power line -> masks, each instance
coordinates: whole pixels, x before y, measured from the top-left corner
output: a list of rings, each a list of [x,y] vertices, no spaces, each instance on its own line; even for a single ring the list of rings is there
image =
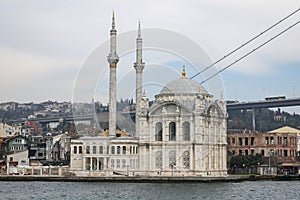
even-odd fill
[[[254,49],[238,59],[224,68],[220,70],[206,79],[199,84],[202,84],[206,82],[218,74],[222,72],[238,62],[254,52],[262,47],[273,40],[281,35],[298,24],[300,23],[300,20],[298,21],[292,25],[282,31],[274,36],[274,37],[271,38]]]
[[[273,25],[266,29],[262,32],[246,42],[246,43],[243,44],[229,53],[227,54],[223,57],[218,60],[205,68],[190,78],[191,79],[195,78],[197,76],[205,71],[209,69],[224,59],[240,49],[245,46],[251,42],[264,34],[273,28],[287,19],[296,13],[300,10],[300,8],[299,8],[293,12],[277,22],[278,23],[273,24]]]

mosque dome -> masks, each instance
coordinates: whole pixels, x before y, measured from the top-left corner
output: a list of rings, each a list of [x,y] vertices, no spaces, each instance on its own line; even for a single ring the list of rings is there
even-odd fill
[[[177,95],[184,94],[191,94],[208,93],[205,88],[195,81],[187,78],[186,75],[185,69],[183,67],[181,78],[170,82],[160,91],[160,94],[173,94]]]

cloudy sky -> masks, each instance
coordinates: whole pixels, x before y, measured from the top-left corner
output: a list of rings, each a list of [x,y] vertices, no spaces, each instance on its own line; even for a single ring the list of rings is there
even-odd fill
[[[173,31],[183,35],[199,45],[207,54],[212,62],[220,58],[300,7],[300,0],[289,0],[285,1],[277,0],[218,0],[214,1],[206,0],[199,1],[195,0],[186,1],[168,0],[163,1],[155,0],[151,1],[135,0],[130,1],[116,0],[105,1],[95,0],[67,0],[63,1],[55,0],[0,0],[0,65],[1,69],[0,88],[0,102],[13,101],[23,102],[53,100],[63,101],[72,99],[78,76],[82,73],[83,66],[96,49],[106,44],[109,37],[112,10],[115,11],[118,34],[121,35],[136,30],[139,19],[143,28],[155,28]],[[300,69],[300,24],[264,47],[224,72],[219,77],[224,87],[226,99],[244,101],[261,100],[268,96],[284,96],[291,98],[300,96],[300,83],[299,79]],[[299,12],[242,50],[217,65],[215,69],[221,69],[284,29],[296,22],[300,19]],[[144,55],[148,73],[156,73],[168,77],[168,71],[159,71],[159,65],[165,66],[174,63],[175,71],[179,72],[184,61],[168,59],[162,54],[148,52]],[[135,57],[129,55],[123,57],[123,64],[120,60],[118,67],[132,70],[132,63]],[[105,102],[106,90],[102,89],[103,94],[99,95],[99,90],[95,89],[95,98]],[[98,76],[98,84],[105,82],[107,77],[105,73]],[[191,70],[187,68],[188,76],[193,75]],[[156,94],[163,86],[157,86]],[[151,68],[155,61],[155,66]]]

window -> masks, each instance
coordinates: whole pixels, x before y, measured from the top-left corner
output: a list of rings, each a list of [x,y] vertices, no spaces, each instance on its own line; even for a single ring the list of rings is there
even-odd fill
[[[185,169],[189,169],[190,167],[190,156],[188,151],[185,151],[183,154],[183,168]]]
[[[111,163],[111,167],[114,168],[114,160],[112,158]]]
[[[288,145],[288,141],[287,137],[284,137],[284,145],[287,146]]]
[[[184,122],[182,127],[183,133],[183,140],[186,141],[190,141],[190,126],[189,122]]]
[[[98,153],[96,151],[96,146],[93,146],[93,154],[94,154]]]
[[[169,125],[169,141],[176,141],[176,126],[175,122],[170,122]]]
[[[79,154],[82,154],[82,146],[79,146]]]
[[[117,154],[120,154],[120,148],[121,150],[120,146],[117,146]]]
[[[242,139],[243,138],[239,137],[239,146],[242,146]]]
[[[112,146],[111,149],[111,154],[115,154],[115,146]]]
[[[288,155],[288,151],[286,150],[284,150],[284,157],[287,157]]]
[[[265,137],[265,144],[267,144],[268,146],[269,142],[269,137]]]
[[[121,160],[117,159],[117,166],[115,167],[120,168],[120,161]]]
[[[132,146],[130,146],[130,154],[132,154]]]
[[[274,137],[272,135],[270,138],[270,144],[274,144]]]
[[[235,155],[235,150],[233,150],[232,153],[232,155]]]
[[[232,138],[232,144],[235,144],[235,138]]]
[[[282,145],[282,137],[279,137],[279,145]]]
[[[99,154],[103,154],[103,146],[99,146]]]
[[[125,154],[126,154],[126,146],[123,146],[122,149],[122,153]]]
[[[261,150],[261,155],[264,156],[265,155],[265,151],[263,150]]]
[[[245,146],[248,146],[248,137],[245,137]]]
[[[86,154],[90,154],[90,146],[86,146]]]
[[[162,167],[162,152],[161,151],[157,151],[155,155],[155,165],[157,169],[161,169]]]
[[[126,160],[124,159],[122,159],[122,168],[125,168],[126,166]]]
[[[176,156],[175,151],[170,151],[169,154],[169,168],[171,169],[175,168],[173,167],[176,166]]]
[[[245,150],[245,155],[248,155],[248,150]]]
[[[251,155],[254,155],[254,151],[255,152],[252,148],[251,153]]]
[[[239,155],[242,155],[243,154],[241,149],[240,151],[239,149]]]
[[[255,138],[253,137],[251,137],[251,146],[254,146],[254,142]]]
[[[159,122],[157,124],[156,122],[155,131],[155,141],[162,141],[162,124],[163,123]]]

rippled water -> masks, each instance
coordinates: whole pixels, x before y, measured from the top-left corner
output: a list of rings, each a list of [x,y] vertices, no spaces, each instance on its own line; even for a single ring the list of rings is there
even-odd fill
[[[254,182],[246,181],[245,182],[235,183],[151,183],[128,183],[106,182],[0,182],[0,199],[53,199],[57,200],[62,199],[130,199],[151,199],[155,200],[162,199],[166,200],[171,199],[255,199],[300,199],[300,181],[258,181]]]

